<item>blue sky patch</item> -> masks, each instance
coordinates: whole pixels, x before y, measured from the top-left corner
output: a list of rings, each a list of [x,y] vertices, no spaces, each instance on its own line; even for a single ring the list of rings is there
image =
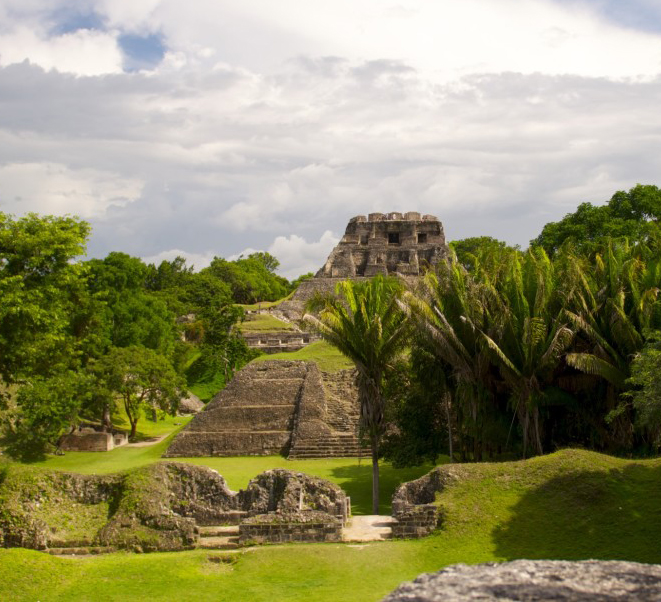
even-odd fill
[[[661,33],[661,3],[657,0],[554,0],[562,4],[584,5],[591,8],[602,15],[611,22],[629,28],[654,33]]]
[[[132,34],[124,34],[119,37],[118,41],[124,55],[124,71],[137,71],[143,69],[152,69],[162,61],[166,48],[161,35],[153,34],[143,36]]]
[[[53,24],[51,31],[54,34],[61,35],[77,31],[83,29],[92,29],[102,31],[106,29],[103,18],[92,10],[86,11],[81,11],[76,8],[68,8],[62,7],[53,13],[50,19]]]

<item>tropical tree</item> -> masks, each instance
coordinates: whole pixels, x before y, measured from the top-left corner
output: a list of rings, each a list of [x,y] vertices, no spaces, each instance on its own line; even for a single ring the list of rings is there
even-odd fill
[[[112,399],[120,400],[131,425],[130,438],[135,438],[138,422],[142,411],[149,411],[154,415],[160,410],[174,415],[183,392],[183,383],[167,359],[153,350],[138,345],[121,348],[111,348],[109,352],[99,360],[94,371],[99,389],[108,392]]]
[[[573,332],[563,320],[558,295],[559,284],[553,264],[541,248],[528,250],[527,254],[514,256],[509,266],[510,270],[508,276],[499,287],[500,310],[503,320],[498,340],[482,329],[480,335],[491,352],[509,389],[515,414],[519,417],[523,436],[523,456],[525,457],[532,427],[537,454],[543,453],[539,407],[543,402],[545,388],[551,385],[554,374],[573,339]]]
[[[439,264],[435,272],[427,272],[417,291],[407,291],[404,295],[404,307],[411,318],[417,335],[414,342],[427,348],[436,358],[440,368],[447,367],[451,386],[439,388],[439,401],[447,417],[448,443],[452,459],[453,439],[452,425],[456,424],[461,429],[457,434],[460,440],[462,460],[467,456],[467,442],[472,441],[472,459],[481,460],[484,443],[483,433],[486,420],[494,403],[493,362],[482,340],[482,332],[495,333],[499,328],[499,315],[493,312],[497,275],[490,274],[482,268],[486,263],[476,247],[476,253],[471,255],[471,271],[452,253],[448,262]]]
[[[336,286],[336,295],[314,300],[309,309],[319,311],[318,317],[306,313],[303,319],[326,340],[354,363],[356,368],[356,377],[360,406],[360,424],[362,433],[369,439],[372,459],[372,505],[374,514],[378,514],[379,496],[379,467],[380,443],[386,429],[385,410],[384,382],[396,359],[403,353],[408,335],[407,322],[398,305],[402,290],[401,284],[395,279],[378,276],[366,282],[343,281]]]

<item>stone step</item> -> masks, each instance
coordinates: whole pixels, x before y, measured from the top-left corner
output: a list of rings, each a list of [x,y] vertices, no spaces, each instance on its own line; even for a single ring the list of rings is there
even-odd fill
[[[239,536],[239,525],[210,525],[208,526],[198,526],[199,533],[201,538],[232,536]]]
[[[60,556],[83,556],[94,555],[115,552],[117,548],[110,546],[80,546],[78,547],[52,547],[47,549],[46,552],[51,555]]]
[[[234,510],[215,515],[213,518],[213,523],[206,524],[198,519],[197,524],[200,530],[207,527],[217,528],[234,525],[238,525],[244,518],[248,516],[248,512],[239,510]]]
[[[201,549],[224,549],[222,550],[236,549],[240,547],[238,536],[217,536],[215,537],[209,537],[201,538],[197,547]]]

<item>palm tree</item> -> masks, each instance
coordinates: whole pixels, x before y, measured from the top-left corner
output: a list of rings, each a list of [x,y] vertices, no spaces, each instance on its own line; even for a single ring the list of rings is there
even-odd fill
[[[631,418],[618,411],[614,412],[619,394],[626,389],[632,358],[642,349],[645,342],[645,331],[661,326],[661,309],[657,300],[661,278],[661,260],[658,247],[659,240],[631,246],[626,239],[607,241],[601,251],[596,254],[593,261],[595,268],[591,271],[575,268],[577,284],[565,313],[577,331],[581,332],[586,340],[587,348],[567,354],[567,363],[581,372],[603,378],[607,384],[605,414],[618,419],[611,424],[619,434],[619,439],[624,442],[631,436],[632,428]]]
[[[452,408],[468,432],[473,444],[473,460],[480,460],[483,446],[482,433],[487,406],[493,402],[491,360],[480,341],[480,331],[485,330],[491,331],[495,323],[490,308],[494,290],[487,272],[481,268],[477,257],[473,257],[473,269],[470,274],[452,252],[449,261],[438,264],[435,272],[428,272],[421,282],[418,290],[404,292],[403,307],[410,317],[418,335],[417,341],[428,348],[442,366],[448,367],[452,386],[443,391],[440,401],[446,413],[448,428],[448,448],[452,451]],[[464,434],[460,431],[463,458],[466,450]]]
[[[378,276],[366,282],[343,281],[336,286],[336,295],[313,300],[309,307],[313,310],[320,310],[318,318],[308,314],[303,317],[321,336],[355,364],[360,408],[360,424],[362,433],[369,438],[372,460],[372,491],[373,513],[378,515],[379,493],[379,446],[386,427],[384,415],[386,401],[383,394],[384,379],[393,362],[402,352],[407,340],[408,330],[404,314],[400,310],[397,303],[402,291],[400,283],[395,279]]]
[[[525,458],[531,427],[537,453],[543,453],[539,408],[544,396],[544,388],[551,382],[553,374],[571,343],[574,335],[561,318],[561,304],[557,303],[559,283],[553,264],[541,247],[529,250],[524,256],[515,256],[511,262],[508,276],[499,288],[499,295],[502,305],[499,313],[504,317],[503,328],[497,341],[486,332],[480,332],[485,344],[492,352],[510,392],[515,413],[519,418],[523,433],[523,454]]]

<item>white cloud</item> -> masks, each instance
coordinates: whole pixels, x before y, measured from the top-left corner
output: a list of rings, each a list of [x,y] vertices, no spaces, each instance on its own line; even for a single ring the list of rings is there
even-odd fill
[[[90,76],[121,72],[123,57],[116,40],[116,34],[90,30],[82,30],[51,37],[40,35],[35,31],[25,27],[18,27],[14,31],[0,35],[0,65],[5,66],[27,60],[47,70],[53,69],[82,76]]]
[[[557,219],[583,201],[604,202],[614,191],[642,183],[657,183],[660,170],[661,36],[621,28],[576,5],[560,6],[544,0],[467,0],[463,2],[409,0],[265,1],[165,0],[97,1],[93,5],[108,30],[55,34],[56,8],[89,5],[82,1],[9,0],[0,7],[0,166],[0,206],[7,211],[77,212],[93,222],[92,255],[119,249],[146,258],[188,256],[199,268],[215,254],[228,258],[241,249],[267,249],[280,259],[288,277],[319,269],[332,247],[328,232],[342,232],[349,217],[374,211],[415,210],[436,215],[443,221],[449,238],[486,234],[524,245],[547,221]],[[162,35],[168,53],[158,67],[149,73],[120,73],[115,37],[127,31]],[[58,55],[58,45],[66,39],[72,46]],[[105,75],[75,78],[83,72]]]
[[[278,236],[267,249],[268,253],[276,257],[280,263],[278,273],[290,280],[309,272],[315,273],[322,267],[331,251],[338,243],[340,239],[329,230],[325,230],[318,241],[308,242],[301,236],[294,234],[287,236]],[[235,260],[263,250],[250,247],[244,249],[239,253],[229,256],[227,260]]]
[[[172,261],[178,257],[182,257],[186,259],[186,265],[189,267],[193,266],[195,273],[204,268],[208,267],[216,254],[211,252],[207,253],[192,253],[179,249],[170,249],[148,257],[142,257],[143,261],[148,264],[153,264],[157,266],[163,261]]]
[[[330,230],[326,230],[322,235],[319,240],[308,243],[305,239],[295,234],[288,236],[278,236],[269,247],[268,252],[279,259],[281,265],[278,271],[287,278],[292,280],[299,276],[309,272],[315,272],[322,267],[328,256],[339,240]]]
[[[102,219],[110,207],[123,207],[139,198],[143,184],[135,179],[121,179],[117,174],[91,169],[72,170],[64,165],[55,163],[12,163],[0,167],[0,207],[4,212],[21,214],[29,212],[36,212],[44,214],[73,214],[85,219]]]

